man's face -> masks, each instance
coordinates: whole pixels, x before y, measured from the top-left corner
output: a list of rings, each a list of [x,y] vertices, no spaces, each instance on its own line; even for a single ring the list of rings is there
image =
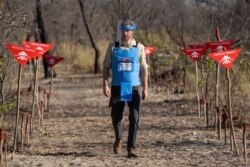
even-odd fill
[[[122,37],[122,41],[127,41],[131,39],[132,39],[133,35],[133,31],[131,30],[123,30],[125,31],[121,31]]]

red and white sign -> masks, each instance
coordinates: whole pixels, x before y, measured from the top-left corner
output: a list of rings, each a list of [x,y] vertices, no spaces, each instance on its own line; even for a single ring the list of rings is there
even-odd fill
[[[221,41],[213,42],[208,42],[206,43],[209,49],[210,47],[212,51],[213,52],[222,52],[228,50],[234,43],[234,41],[232,40],[226,40],[228,41],[223,41],[219,42]]]
[[[50,68],[51,67],[52,67],[64,59],[63,57],[50,55],[44,55],[43,57],[46,62]]]
[[[38,51],[34,49],[24,48],[26,47],[19,46],[12,44],[6,44],[6,46],[12,54],[16,59],[19,64],[22,65],[26,64],[29,61],[33,58],[37,56],[38,55]]]
[[[151,56],[155,50],[157,48],[153,47],[147,46],[149,47],[143,47],[145,48],[145,52],[146,56]]]
[[[40,58],[38,57],[42,56],[49,50],[54,46],[53,44],[41,43],[26,41],[24,43],[23,41],[23,46],[31,49],[35,49],[39,51],[39,54],[34,58]]]
[[[186,49],[183,49],[182,52],[183,52],[188,56],[194,61],[198,61],[205,52],[206,50],[206,48],[190,48]]]
[[[208,54],[211,58],[215,60],[221,65],[228,69],[230,69],[234,62],[237,58],[241,50],[242,49],[236,49],[234,50],[230,50],[222,52],[212,53]]]

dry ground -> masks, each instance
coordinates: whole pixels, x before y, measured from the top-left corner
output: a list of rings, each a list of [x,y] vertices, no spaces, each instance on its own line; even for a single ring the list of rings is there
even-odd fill
[[[54,80],[51,98],[51,106],[48,118],[45,118],[44,123],[40,130],[37,127],[29,143],[25,145],[23,151],[16,154],[11,161],[11,153],[8,154],[8,166],[13,167],[65,167],[69,166],[76,167],[127,167],[131,166],[146,167],[157,167],[198,166],[219,166],[223,167],[236,166],[250,166],[250,164],[244,162],[242,154],[242,147],[241,140],[237,140],[241,151],[241,156],[236,156],[230,149],[229,145],[225,146],[223,142],[216,139],[215,132],[211,129],[205,128],[203,121],[198,119],[195,109],[195,102],[190,100],[183,99],[168,103],[164,102],[166,98],[166,93],[162,92],[155,93],[153,89],[150,90],[150,95],[148,99],[142,103],[142,107],[137,142],[140,155],[139,159],[128,159],[126,156],[126,144],[123,145],[123,153],[120,155],[114,155],[112,151],[112,147],[114,140],[113,130],[111,125],[110,110],[108,103],[109,99],[104,97],[102,93],[102,81],[100,75],[76,75],[72,76],[58,76]],[[127,126],[128,122],[127,115],[128,111],[126,107],[124,118],[124,139],[126,142],[127,134]],[[49,80],[43,80],[40,84],[48,88],[49,86]],[[237,130],[238,139],[240,139],[241,131]],[[9,141],[9,146],[13,141]]]

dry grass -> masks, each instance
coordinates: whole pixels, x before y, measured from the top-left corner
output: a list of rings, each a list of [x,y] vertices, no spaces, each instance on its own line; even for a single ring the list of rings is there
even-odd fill
[[[75,44],[69,41],[64,41],[57,45],[58,54],[64,57],[65,57],[65,63],[70,64],[71,64],[73,68],[77,71],[89,72],[93,72],[94,56],[94,50],[89,46],[84,46],[79,44]],[[99,62],[101,69],[102,67],[102,62],[104,58],[105,53],[107,48],[108,43],[104,41],[101,41],[97,43],[98,48],[100,51],[100,57]]]

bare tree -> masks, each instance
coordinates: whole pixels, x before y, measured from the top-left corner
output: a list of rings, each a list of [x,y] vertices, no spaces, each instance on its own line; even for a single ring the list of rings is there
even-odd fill
[[[43,43],[48,43],[48,38],[45,25],[45,22],[43,18],[43,14],[42,5],[40,0],[36,0],[36,19],[38,31],[38,36],[36,34],[36,41],[39,41],[38,37],[39,38],[41,39],[39,40]],[[47,64],[45,60],[43,59],[44,74],[44,78],[48,78],[51,75]]]
[[[100,52],[97,46],[96,41],[95,41],[93,32],[91,30],[90,24],[88,20],[87,19],[86,12],[85,14],[86,7],[85,0],[79,0],[79,4],[81,9],[82,19],[83,17],[83,22],[86,28],[87,33],[89,37],[92,47],[93,48],[95,53],[94,66],[94,72],[95,74],[100,72],[101,71],[100,68],[98,61],[100,56]],[[93,15],[96,11],[95,10],[96,5],[96,1],[94,1],[95,4],[91,7],[93,7],[92,10],[90,17],[90,21],[92,19]]]
[[[188,40],[185,40],[186,35],[185,35],[188,28],[189,28],[188,19],[185,17],[190,14],[188,13],[187,8],[184,2],[180,0],[172,0],[168,1],[161,1],[162,10],[162,14],[160,15],[160,19],[163,26],[171,41],[175,46],[177,54],[178,53],[179,53],[181,48],[186,48],[186,41]],[[188,63],[188,60],[186,55],[183,65],[182,69],[183,73],[183,79],[182,79],[184,90],[185,92],[186,80],[186,67]],[[172,11],[174,10],[175,12]]]
[[[13,99],[14,95],[10,96],[12,89],[12,84],[16,81],[15,79],[17,67],[12,56],[6,51],[5,46],[6,43],[19,43],[23,35],[30,32],[33,24],[33,15],[27,12],[34,7],[26,2],[25,4],[21,3],[22,2],[4,0],[0,2],[0,18],[1,22],[0,27],[0,54],[3,55],[3,61],[1,61],[0,71],[1,99],[0,109],[1,111],[1,128],[3,125],[3,112],[10,110],[14,105]],[[16,137],[18,124],[19,112],[18,101],[17,99],[16,107],[17,107],[15,127],[14,140],[14,146],[13,148],[15,152],[16,141]],[[5,89],[7,84],[10,88]],[[19,92],[16,97],[19,99]]]
[[[32,4],[25,3],[23,7],[20,2],[4,0],[0,1],[0,2],[0,23],[1,21],[0,28],[0,55],[3,57],[1,61],[0,70],[0,87],[1,105],[3,105],[13,98],[13,94],[11,93],[13,90],[13,84],[15,81],[16,72],[17,68],[16,63],[13,62],[14,60],[12,56],[8,53],[4,45],[11,42],[16,43],[20,41],[20,36],[30,32],[33,25],[33,20],[34,18],[32,14],[27,12],[32,9]],[[3,120],[3,114],[2,117]]]
[[[112,26],[113,32],[112,37],[113,35],[113,40],[116,40],[117,26],[118,21],[124,19],[129,18],[139,22],[144,22],[144,20],[140,20],[139,18],[141,17],[141,19],[146,19],[140,16],[142,16],[145,14],[144,9],[142,6],[145,6],[145,3],[148,1],[138,0],[140,1],[129,0],[123,1],[125,0],[110,0],[106,5],[106,11],[109,17],[109,21],[111,26]],[[152,2],[149,3],[152,4]]]

